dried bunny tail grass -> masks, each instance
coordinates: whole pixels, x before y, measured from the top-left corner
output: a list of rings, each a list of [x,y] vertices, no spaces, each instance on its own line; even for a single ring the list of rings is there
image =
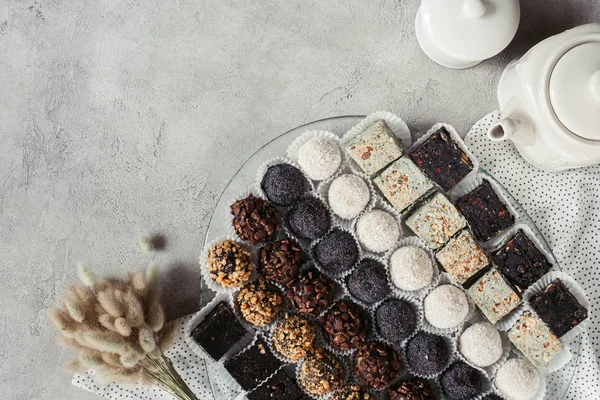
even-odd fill
[[[108,353],[117,353],[121,354],[126,351],[127,348],[125,339],[120,335],[118,333],[106,331],[89,331],[82,333],[83,342],[89,347],[95,350]]]
[[[142,349],[147,353],[152,353],[156,348],[157,344],[155,336],[153,331],[147,327],[143,327],[139,329],[139,343]]]
[[[122,365],[120,359],[120,355],[113,353],[101,353],[102,360],[103,360],[105,364],[114,367],[122,367]]]
[[[128,368],[132,368],[136,366],[141,360],[144,357],[140,357],[136,352],[129,352],[131,353],[122,354],[119,359],[121,364],[125,367]]]
[[[149,327],[155,332],[157,332],[161,330],[164,324],[165,320],[165,315],[164,310],[162,306],[159,302],[155,301],[149,305],[146,315],[146,322]]]
[[[94,283],[93,288],[95,291],[99,292],[107,290],[110,286],[108,280],[101,278],[103,279],[99,279]]]
[[[71,285],[67,287],[67,288],[64,300],[64,304],[65,308],[68,312],[72,319],[78,322],[83,322],[86,316],[86,303],[82,302],[77,291],[75,285]]]
[[[135,291],[139,296],[143,297],[145,296],[147,287],[144,274],[140,272],[133,274],[132,281],[132,286]]]
[[[142,304],[131,290],[124,292],[120,292],[123,306],[124,306],[125,316],[127,320],[131,327],[138,327],[144,324],[144,310]]]
[[[96,277],[94,273],[86,266],[81,263],[80,262],[77,266],[77,271],[79,279],[81,280],[84,285],[89,286],[93,286],[95,281],[96,281]]]
[[[132,332],[132,328],[128,321],[125,318],[121,317],[122,318],[117,318],[114,323],[115,328],[118,333],[123,336],[128,337],[130,336]]]
[[[164,351],[165,351],[172,347],[176,339],[176,336],[178,325],[177,321],[172,321],[164,325],[163,329],[158,332],[157,335],[158,346]]]
[[[56,343],[60,346],[67,349],[71,349],[80,350],[86,348],[80,344],[75,338],[71,338],[64,336],[60,336],[56,338]]]
[[[146,291],[145,299],[149,305],[150,304],[158,299],[160,294],[159,291],[159,266],[155,263],[151,263],[148,267],[145,273]]]
[[[82,373],[86,372],[87,369],[83,366],[79,360],[80,359],[72,359],[67,361],[63,364],[63,368],[67,373],[71,374]]]
[[[53,307],[53,308],[48,309],[47,315],[49,320],[55,327],[59,332],[65,336],[70,338],[74,338],[78,331],[79,325],[70,315],[67,311],[57,308]]]
[[[118,332],[115,326],[115,318],[109,314],[105,313],[98,317],[98,321],[102,327],[113,332]]]
[[[93,369],[95,370],[103,368],[106,364],[102,358],[102,353],[97,351],[89,350],[83,350],[79,352],[78,358],[79,362],[87,369]]]
[[[117,296],[117,291],[113,288],[109,286],[105,290],[101,291],[97,294],[97,299],[99,304],[105,312],[116,318],[120,317],[124,315],[124,306]]]

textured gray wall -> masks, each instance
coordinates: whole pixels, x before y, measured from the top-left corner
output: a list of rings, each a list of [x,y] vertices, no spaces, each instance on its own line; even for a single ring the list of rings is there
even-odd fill
[[[600,20],[600,5],[597,0],[522,0],[523,19],[516,41],[501,55],[467,71],[450,71],[433,64],[419,50],[412,28],[418,0],[330,0],[326,1],[266,0],[133,0],[0,0],[0,391],[2,399],[89,399],[96,398],[70,386],[70,379],[57,368],[67,355],[52,344],[54,333],[45,320],[44,309],[58,302],[65,284],[75,279],[74,265],[81,260],[101,273],[118,273],[143,267],[152,257],[136,248],[139,232],[162,232],[168,239],[167,250],[153,257],[164,265],[171,316],[194,312],[198,297],[197,258],[211,210],[229,177],[248,156],[271,138],[299,124],[324,117],[388,109],[404,116],[414,129],[425,129],[437,121],[450,122],[464,134],[472,123],[495,107],[495,88],[503,66],[539,40],[580,23]]]

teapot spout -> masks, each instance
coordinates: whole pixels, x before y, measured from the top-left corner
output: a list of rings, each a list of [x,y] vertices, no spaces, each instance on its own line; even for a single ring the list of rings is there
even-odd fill
[[[490,127],[487,133],[488,138],[492,141],[502,141],[510,139],[517,134],[518,122],[514,120],[506,118],[508,119],[502,119],[497,122]]]
[[[506,117],[503,116],[499,121],[490,127],[487,133],[488,138],[492,141],[499,141],[510,140],[516,143],[524,145],[532,145],[535,141],[535,135],[532,122],[529,116],[523,113],[517,111],[511,113]]]

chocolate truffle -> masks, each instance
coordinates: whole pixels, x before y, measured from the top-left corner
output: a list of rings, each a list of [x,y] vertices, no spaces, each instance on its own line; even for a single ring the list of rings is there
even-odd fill
[[[356,224],[356,235],[361,245],[367,250],[377,253],[381,253],[390,250],[400,237],[400,229],[398,223],[394,217],[387,212],[377,209],[368,212],[360,216]]]
[[[432,391],[430,384],[425,380],[421,378],[413,378],[403,382],[389,390],[390,400],[434,400],[436,399]]]
[[[483,397],[482,400],[506,400],[504,399],[498,395],[493,393],[492,393]]]
[[[317,198],[312,196],[306,196],[291,208],[287,216],[287,220],[292,233],[298,237],[303,239],[314,240],[320,238],[328,232],[331,226],[329,210],[323,202]]]
[[[521,358],[513,358],[505,362],[497,372],[494,381],[496,387],[500,393],[509,400],[533,400],[540,386],[541,376],[535,367],[527,361]]]
[[[245,396],[250,400],[308,400],[308,397],[297,384],[294,378],[290,377],[284,370],[280,370],[264,383],[254,390]]]
[[[345,146],[345,150],[365,173],[369,175],[373,175],[390,163],[402,156],[403,150],[399,141],[395,136],[393,132],[387,125],[385,121],[381,120],[373,123],[358,135],[352,138]]]
[[[440,250],[436,253],[436,257],[439,262],[457,284],[462,285],[470,278],[487,266],[489,262],[488,258],[481,247],[477,244],[468,230],[464,230],[454,237]]]
[[[263,381],[278,370],[284,364],[275,357],[269,349],[267,345],[260,337],[253,346],[232,358],[224,362],[224,367],[242,388],[247,391],[255,388]]]
[[[475,282],[467,291],[477,306],[491,323],[495,324],[507,315],[518,306],[521,300],[515,291],[506,282],[496,268],[493,268]]]
[[[463,214],[472,230],[475,237],[482,241],[486,241],[496,236],[513,225],[516,220],[501,200],[492,187],[489,181],[484,180],[481,184],[471,192],[459,199],[456,204],[459,211]]]
[[[331,392],[344,383],[344,375],[343,368],[339,360],[322,348],[317,348],[309,354],[302,364],[298,376],[298,381],[308,393],[315,395],[322,395]]]
[[[289,206],[297,202],[302,196],[305,190],[306,180],[302,173],[298,168],[286,163],[282,163],[269,166],[261,181],[261,187],[270,202],[278,206]]]
[[[277,321],[273,330],[272,339],[275,349],[282,355],[293,361],[296,361],[304,357],[312,349],[316,334],[316,328],[313,322],[299,315],[289,313]]]
[[[370,393],[363,389],[359,386],[355,385],[347,385],[336,390],[331,397],[330,400],[374,400],[374,397]]]
[[[406,357],[410,371],[418,375],[426,376],[439,374],[447,365],[450,359],[450,349],[442,336],[422,331],[420,331],[410,339],[406,347]]]
[[[302,145],[298,151],[298,163],[301,168],[309,178],[318,181],[327,179],[333,175],[338,169],[342,160],[341,152],[337,143],[331,140],[319,138],[312,138]]]
[[[350,269],[357,261],[359,253],[359,248],[353,236],[348,232],[338,228],[334,228],[315,245],[314,250],[314,255],[317,261],[324,269],[332,274],[342,273]]]
[[[357,175],[349,174],[345,174],[335,178],[331,183],[328,192],[328,199],[331,210],[337,215],[344,219],[352,219],[358,216],[366,207],[370,200],[371,194],[369,188],[363,179]]]
[[[493,255],[492,259],[495,265],[497,265],[502,274],[519,292],[523,293],[528,287],[534,283],[549,271],[552,267],[542,252],[538,249],[530,238],[520,229],[511,240]]]
[[[300,274],[298,278],[291,282],[286,291],[286,296],[292,307],[302,314],[307,314],[315,316],[319,314],[332,304],[334,292],[334,282],[315,269],[311,269]]]
[[[532,312],[526,311],[521,315],[519,319],[508,332],[508,337],[518,350],[526,356],[528,360],[537,367],[542,368],[546,367],[558,353],[562,350],[563,346],[558,338],[540,318]]]
[[[275,242],[267,243],[260,249],[257,268],[258,272],[263,275],[266,279],[285,285],[297,277],[299,272],[302,256],[302,251],[299,245],[296,241],[289,239],[284,239]]]
[[[365,344],[358,349],[355,355],[354,362],[354,372],[357,380],[360,384],[373,389],[382,389],[389,385],[397,379],[400,373],[401,369],[400,357],[393,347],[385,343],[372,341]]]
[[[571,292],[567,288],[560,279],[556,279],[540,293],[534,296],[530,301],[531,306],[540,317],[559,338],[564,335],[588,317],[588,313],[585,307],[583,307]]]
[[[450,134],[444,126],[429,137],[421,146],[411,153],[410,157],[423,171],[445,191],[451,190],[455,185],[469,174],[473,169],[473,165],[466,153],[461,150],[459,146],[450,136]]]
[[[434,275],[434,265],[432,259],[426,251],[416,246],[404,246],[396,250],[391,256],[389,266],[392,283],[397,287],[403,290],[410,291],[414,291],[422,289],[431,283]]]
[[[458,347],[461,354],[473,365],[477,367],[484,368],[490,366],[498,361],[501,357],[503,353],[503,348],[501,336],[497,329],[491,324],[487,322],[480,322],[470,326],[460,335]]]
[[[453,204],[441,193],[436,193],[431,198],[412,213],[406,221],[407,226],[432,249],[437,249],[445,244],[455,234],[466,226],[466,221]]]
[[[351,295],[367,304],[373,304],[385,298],[391,291],[388,282],[385,266],[375,260],[369,258],[365,258],[359,262],[357,267],[346,279],[348,289]]]
[[[324,335],[332,347],[343,351],[357,348],[365,342],[367,337],[367,319],[365,313],[358,305],[347,300],[339,300],[318,320],[323,329]]]
[[[236,288],[240,287],[247,282],[254,268],[250,252],[247,249],[232,241],[227,240],[213,246],[208,252],[207,269],[212,280],[226,287]]]
[[[246,335],[247,331],[240,323],[235,316],[233,312],[225,303],[221,302],[216,305],[192,331],[190,336],[197,344],[201,346],[208,355],[215,361],[219,361],[230,349],[234,345],[242,339]]]
[[[251,323],[258,326],[264,326],[272,322],[277,315],[283,308],[283,296],[276,286],[267,282],[262,279],[260,279],[243,287],[239,292],[236,297],[237,304],[240,312],[244,319]]]
[[[456,327],[464,321],[469,311],[469,308],[466,295],[461,289],[455,286],[446,284],[448,285],[442,285],[436,288],[425,297],[424,302],[424,311],[425,317],[430,324],[435,327],[441,329],[448,329]]]
[[[417,324],[417,315],[413,309],[412,305],[407,301],[399,299],[390,299],[383,302],[377,309],[375,315],[375,320],[379,334],[385,339],[391,342],[399,343],[406,339],[416,330]]]
[[[442,374],[441,381],[442,390],[449,400],[470,400],[481,394],[484,387],[483,377],[479,371],[460,360],[452,365]]]
[[[275,207],[268,202],[250,194],[248,197],[237,201],[230,206],[233,217],[232,224],[236,233],[240,238],[249,242],[254,245],[260,242],[266,242],[273,239],[280,226],[280,221],[278,213]]]

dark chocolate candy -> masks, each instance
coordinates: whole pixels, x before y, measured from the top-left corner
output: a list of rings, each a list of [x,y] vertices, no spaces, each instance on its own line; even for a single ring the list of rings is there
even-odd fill
[[[460,360],[449,367],[442,375],[441,381],[442,389],[448,400],[470,400],[480,395],[483,389],[483,378],[479,371]]]
[[[302,400],[310,398],[305,395],[294,379],[289,376],[284,370],[280,370],[264,383],[254,390],[245,396],[250,400]]]
[[[388,282],[387,274],[384,265],[370,258],[366,258],[361,260],[356,269],[347,277],[346,282],[348,289],[352,296],[368,304],[373,304],[385,298],[391,291]]]
[[[325,270],[335,274],[346,271],[352,267],[356,262],[358,257],[359,251],[357,243],[353,236],[348,232],[339,228],[335,228],[318,242],[314,249],[314,254],[317,261]]]
[[[409,341],[406,348],[406,356],[410,370],[421,375],[428,375],[440,373],[446,366],[450,359],[450,350],[443,337],[428,332],[420,331],[414,336]]]
[[[306,196],[291,208],[287,216],[288,223],[291,230],[297,237],[305,239],[314,240],[319,238],[327,233],[331,227],[330,214],[328,209],[322,201],[312,196]]]
[[[306,184],[306,179],[299,169],[287,163],[282,163],[269,166],[261,181],[261,187],[270,201],[277,206],[289,206],[297,202],[302,196],[305,190]]]
[[[248,391],[254,389],[259,384],[280,368],[283,363],[275,357],[269,349],[266,343],[261,339],[257,339],[256,343],[250,348],[231,359],[227,360],[224,364],[225,368],[244,390]]]
[[[421,378],[413,378],[397,385],[389,391],[390,396],[390,400],[435,400],[435,397],[432,391],[431,387],[427,381]]]
[[[399,299],[389,299],[378,306],[375,317],[377,329],[380,335],[385,339],[389,341],[399,343],[407,338],[416,330],[417,324],[417,317],[411,305],[407,301]]]

